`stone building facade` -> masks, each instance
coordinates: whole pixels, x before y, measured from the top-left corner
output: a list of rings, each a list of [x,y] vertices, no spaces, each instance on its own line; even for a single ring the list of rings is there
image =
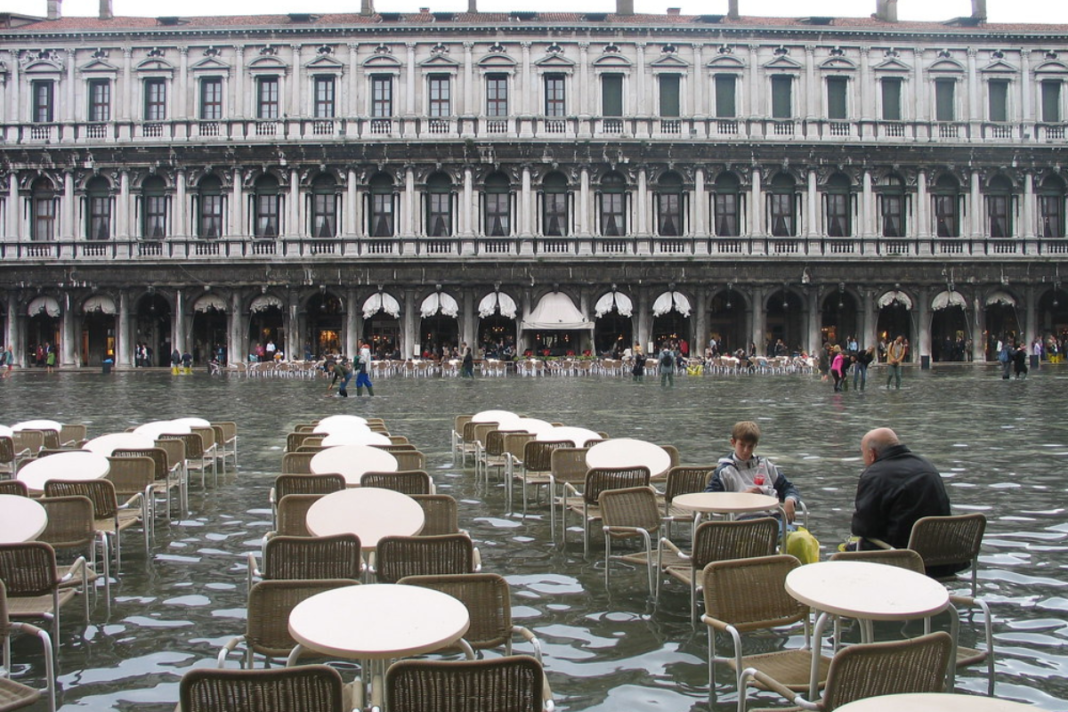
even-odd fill
[[[158,364],[174,349],[244,360],[269,341],[291,356],[354,351],[361,340],[402,358],[458,342],[552,353],[608,352],[618,345],[685,339],[699,349],[712,337],[730,350],[782,341],[793,352],[854,336],[863,347],[903,333],[915,360],[986,360],[996,339],[1008,335],[1029,342],[1068,330],[1068,297],[1058,272],[1068,256],[1064,163],[1068,106],[1068,27],[990,25],[978,0],[973,15],[936,24],[898,21],[894,0],[879,0],[872,18],[756,18],[740,13],[736,0],[725,16],[638,15],[622,0],[614,13],[477,12],[390,13],[365,3],[348,15],[115,18],[104,0],[98,18],[62,17],[59,0],[49,0],[49,16],[0,15],[0,337],[26,365],[40,343],[56,344],[60,365],[133,364],[137,344],[148,344]]]

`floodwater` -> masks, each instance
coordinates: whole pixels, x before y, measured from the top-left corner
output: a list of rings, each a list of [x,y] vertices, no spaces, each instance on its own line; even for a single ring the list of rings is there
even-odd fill
[[[812,376],[780,375],[677,377],[675,389],[608,376],[528,378],[380,378],[374,398],[326,399],[324,380],[253,378],[145,371],[112,374],[23,372],[0,384],[0,423],[41,417],[88,424],[90,438],[153,419],[199,416],[238,423],[240,468],[204,491],[195,476],[188,517],[158,524],[150,559],[143,556],[137,529],[128,539],[110,613],[99,599],[87,625],[77,604],[65,609],[58,650],[61,709],[172,710],[183,670],[213,664],[218,649],[229,637],[243,633],[246,555],[257,550],[270,522],[268,491],[280,467],[286,434],[298,423],[341,412],[383,417],[393,433],[405,435],[424,452],[440,492],[452,494],[461,502],[461,521],[480,546],[485,569],[505,575],[513,588],[514,617],[539,636],[559,710],[707,710],[706,633],[689,626],[688,591],[675,582],[664,582],[658,607],[646,598],[645,572],[614,567],[611,592],[605,590],[600,533],[595,533],[589,558],[583,558],[580,531],[571,530],[566,548],[551,545],[547,511],[534,508],[525,522],[505,510],[503,488],[476,486],[472,472],[450,462],[449,435],[454,415],[497,408],[678,447],[684,464],[710,463],[727,451],[730,426],[738,419],[758,419],[765,433],[758,451],[773,458],[801,490],[811,512],[810,526],[827,551],[847,536],[862,434],[874,426],[890,426],[914,449],[939,465],[957,511],[984,511],[989,521],[981,560],[980,591],[994,611],[998,695],[1068,712],[1068,615],[1065,466],[1068,455],[1068,428],[1063,417],[1068,368],[1053,366],[1034,371],[1026,381],[1004,381],[984,367],[907,370],[901,391],[879,389],[880,371],[873,370],[867,391],[836,393]],[[43,673],[36,641],[20,638],[14,648],[16,678],[38,685]],[[958,691],[985,692],[984,667],[959,672]],[[724,666],[716,712],[733,709],[735,697]]]

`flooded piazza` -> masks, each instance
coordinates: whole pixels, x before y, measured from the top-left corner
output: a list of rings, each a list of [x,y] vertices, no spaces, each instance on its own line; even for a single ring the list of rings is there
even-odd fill
[[[860,437],[872,427],[891,426],[911,449],[933,461],[945,477],[955,512],[981,511],[989,518],[979,572],[980,594],[993,608],[998,696],[1068,712],[1068,576],[1065,464],[1068,459],[1068,426],[1061,422],[1068,388],[1068,368],[1046,365],[1022,381],[1002,381],[992,366],[908,369],[900,392],[883,389],[884,369],[871,370],[867,391],[838,393],[814,376],[787,374],[679,376],[673,389],[611,376],[378,379],[374,398],[324,398],[325,379],[212,377],[202,371],[180,378],[156,369],[114,373],[23,371],[0,383],[1,423],[41,418],[87,424],[90,438],[152,420],[194,416],[238,423],[240,467],[204,490],[194,476],[187,517],[158,521],[150,558],[145,558],[137,530],[129,534],[110,612],[98,596],[87,625],[77,604],[64,611],[59,649],[59,709],[172,711],[178,697],[178,682],[185,669],[214,665],[220,645],[244,631],[247,553],[256,552],[272,523],[267,493],[280,470],[286,435],[295,425],[340,412],[383,418],[391,433],[404,435],[425,454],[438,490],[459,500],[461,522],[481,551],[484,570],[504,574],[512,587],[513,617],[540,638],[558,710],[708,710],[705,631],[689,624],[689,592],[677,582],[664,580],[658,606],[648,599],[644,571],[614,566],[610,591],[604,585],[601,533],[593,533],[589,557],[582,555],[581,530],[570,530],[566,547],[552,544],[547,508],[534,506],[525,521],[507,511],[503,485],[478,485],[472,471],[451,460],[449,438],[454,416],[496,408],[679,448],[682,464],[710,464],[728,452],[730,426],[739,419],[758,420],[764,432],[758,452],[773,459],[800,489],[825,558],[847,535],[860,462]],[[43,671],[37,642],[19,638],[14,645],[15,678],[40,687]],[[985,666],[958,671],[957,690],[981,694],[986,690]],[[720,666],[718,712],[734,709],[736,699],[726,666]],[[961,643],[974,643],[974,631],[965,624]]]

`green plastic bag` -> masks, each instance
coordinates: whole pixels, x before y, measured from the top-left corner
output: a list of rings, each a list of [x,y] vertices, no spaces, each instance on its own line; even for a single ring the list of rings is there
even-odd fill
[[[786,542],[788,554],[798,559],[802,564],[806,564],[818,562],[820,558],[820,546],[818,541],[804,526],[798,526],[795,530],[788,533]]]

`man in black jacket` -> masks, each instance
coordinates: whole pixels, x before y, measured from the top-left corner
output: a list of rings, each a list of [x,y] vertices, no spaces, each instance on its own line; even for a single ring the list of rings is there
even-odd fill
[[[950,503],[939,471],[927,460],[911,452],[890,428],[878,428],[870,431],[861,440],[862,456],[866,467],[858,483],[852,520],[852,534],[861,537],[860,549],[881,548],[869,540],[879,540],[895,548],[907,547],[913,524],[924,516],[942,516],[950,514]]]

